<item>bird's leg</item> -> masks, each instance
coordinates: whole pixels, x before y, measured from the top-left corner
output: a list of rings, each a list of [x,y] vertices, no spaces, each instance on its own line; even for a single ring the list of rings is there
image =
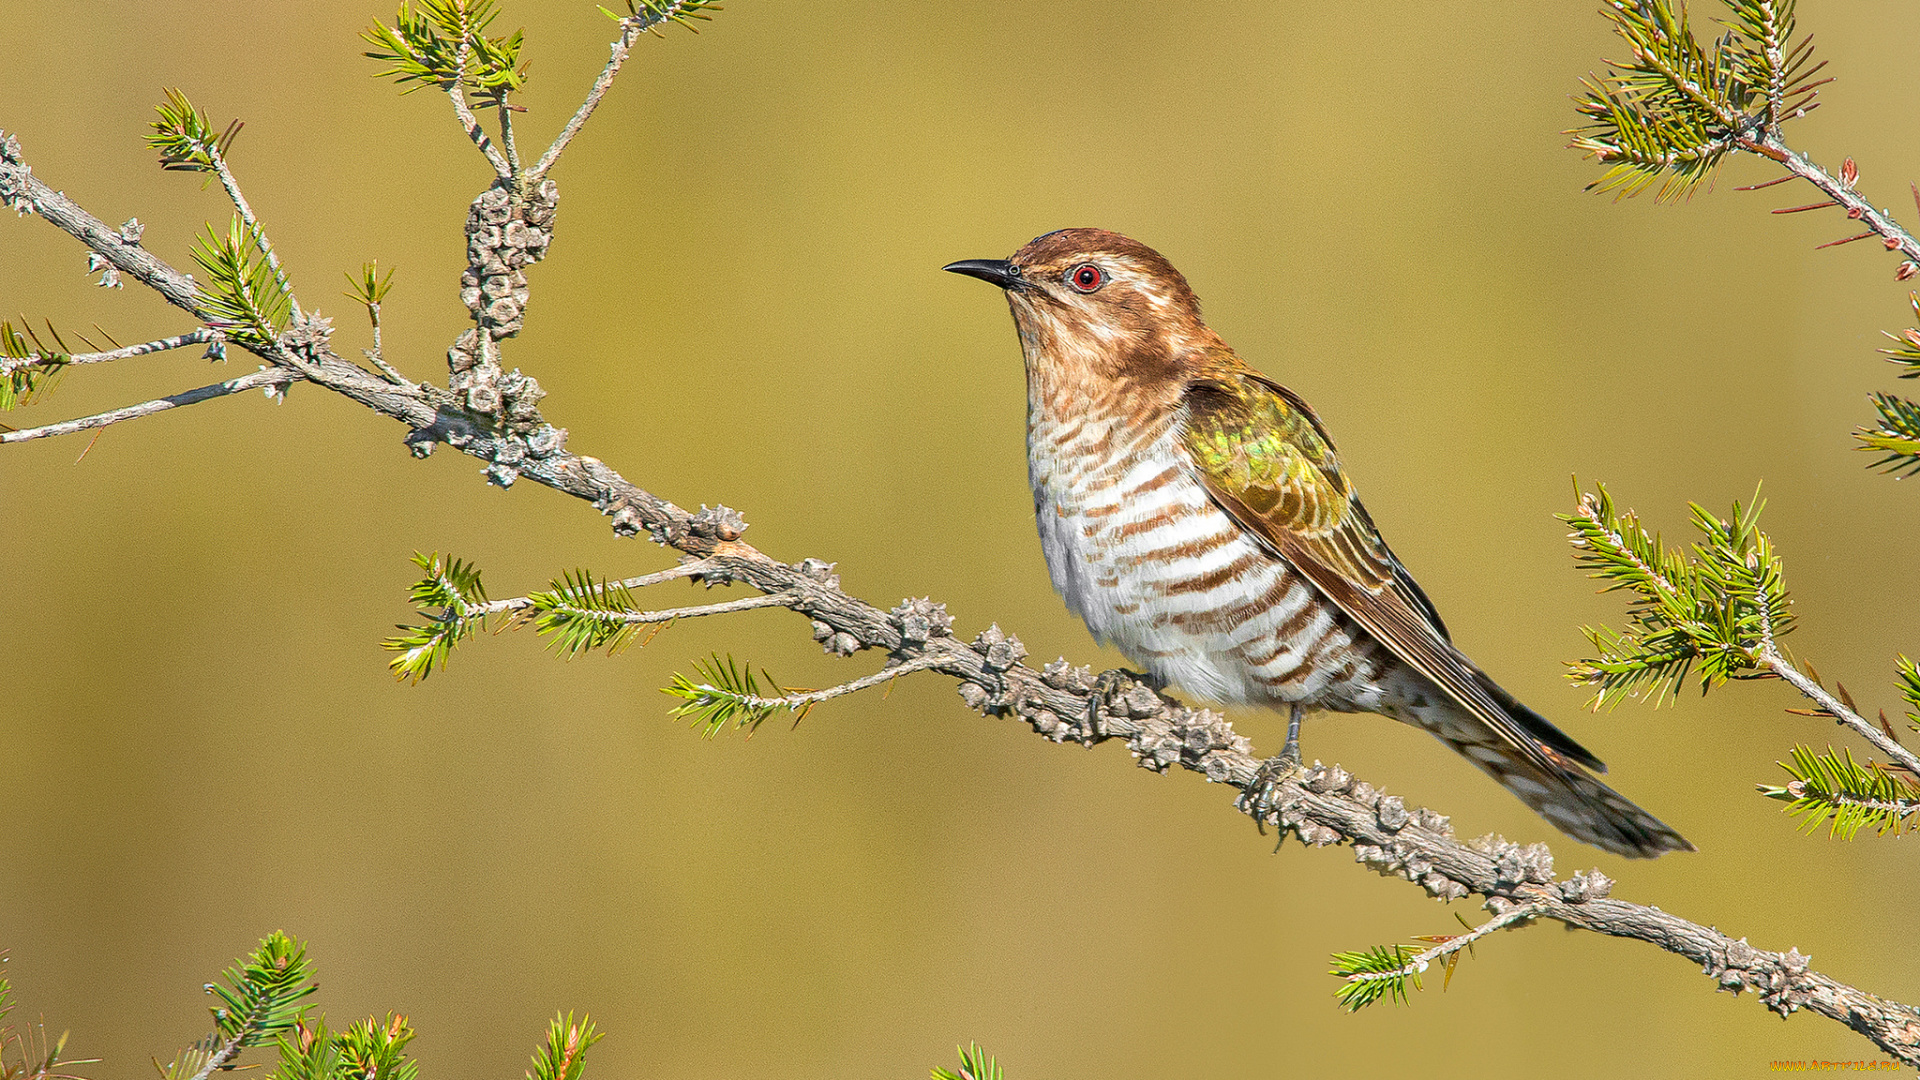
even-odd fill
[[[1287,738],[1280,755],[1264,761],[1243,791],[1238,802],[1240,808],[1254,817],[1257,826],[1263,835],[1265,823],[1274,815],[1278,804],[1277,795],[1280,784],[1286,779],[1299,771],[1302,764],[1299,749],[1299,735],[1304,707],[1300,702],[1290,705],[1290,713]]]

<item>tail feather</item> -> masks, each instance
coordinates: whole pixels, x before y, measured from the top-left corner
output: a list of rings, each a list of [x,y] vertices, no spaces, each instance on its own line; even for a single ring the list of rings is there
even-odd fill
[[[1692,851],[1694,846],[1669,827],[1582,769],[1578,764],[1549,749],[1548,754],[1558,767],[1550,772],[1517,755],[1504,743],[1459,740],[1435,731],[1436,735],[1560,830],[1581,841],[1630,858],[1652,858],[1669,851]]]
[[[1574,838],[1628,858],[1652,858],[1669,851],[1696,850],[1684,837],[1597,779],[1587,768],[1604,769],[1596,757],[1480,674],[1483,683],[1525,733],[1534,738],[1541,757],[1524,754],[1484,721],[1461,705],[1430,690],[1425,694],[1402,690],[1394,716],[1427,731],[1473,763],[1553,825]],[[1406,668],[1401,675],[1431,687],[1422,677]]]

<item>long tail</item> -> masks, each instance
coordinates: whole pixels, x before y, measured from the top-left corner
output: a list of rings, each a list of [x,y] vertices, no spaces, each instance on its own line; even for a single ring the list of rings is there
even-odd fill
[[[1573,838],[1630,858],[1653,858],[1669,851],[1692,851],[1695,847],[1678,833],[1594,777],[1580,762],[1603,765],[1537,715],[1501,693],[1521,724],[1539,739],[1537,745],[1551,767],[1545,768],[1519,753],[1481,720],[1448,699],[1434,700],[1424,708],[1408,709],[1404,719],[1428,731],[1484,771],[1542,817]],[[1535,727],[1544,727],[1559,738],[1539,738]]]

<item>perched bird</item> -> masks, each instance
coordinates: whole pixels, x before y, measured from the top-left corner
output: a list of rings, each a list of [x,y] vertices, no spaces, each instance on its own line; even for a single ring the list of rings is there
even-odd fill
[[[1042,546],[1053,584],[1099,640],[1111,642],[1150,675],[1217,701],[1290,709],[1288,745],[1273,765],[1296,763],[1300,714],[1307,709],[1378,713],[1424,729],[1467,758],[1558,828],[1580,840],[1631,858],[1693,848],[1684,838],[1594,778],[1606,768],[1596,757],[1503,690],[1455,647],[1431,602],[1384,542],[1355,493],[1321,422],[1301,397],[1248,366],[1205,323],[1185,278],[1159,253],[1118,233],[1071,228],[1038,237],[1006,260],[960,260],[943,269],[992,282],[1005,291],[1023,349],[1027,380],[1030,477]]]

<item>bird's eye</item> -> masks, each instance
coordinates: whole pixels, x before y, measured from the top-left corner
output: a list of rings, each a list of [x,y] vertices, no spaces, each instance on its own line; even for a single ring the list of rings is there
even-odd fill
[[[1076,266],[1069,273],[1067,279],[1074,288],[1083,293],[1090,293],[1101,287],[1107,279],[1106,275],[1098,266],[1089,263]]]

